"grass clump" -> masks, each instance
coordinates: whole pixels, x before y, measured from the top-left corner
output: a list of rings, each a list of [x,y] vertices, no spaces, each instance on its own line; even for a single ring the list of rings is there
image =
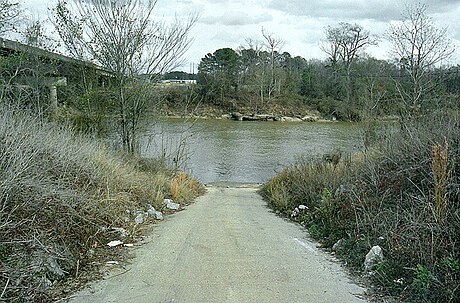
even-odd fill
[[[460,274],[459,267],[460,211],[459,207],[460,181],[459,169],[460,153],[460,119],[458,113],[448,114],[443,113],[402,125],[380,137],[371,148],[348,161],[341,161],[336,167],[321,161],[303,161],[290,166],[263,186],[262,193],[272,208],[288,215],[301,204],[308,206],[308,210],[295,214],[294,218],[305,225],[313,237],[320,240],[325,247],[331,247],[340,239],[342,244],[335,247],[335,252],[357,271],[364,271],[363,264],[366,253],[376,244],[383,248],[384,259],[375,266],[370,277],[381,290],[409,302],[460,302]]]
[[[47,302],[53,300],[49,287],[70,277],[80,277],[85,268],[96,267],[100,263],[98,256],[108,253],[107,243],[112,240],[134,241],[141,227],[134,219],[139,212],[145,212],[149,203],[159,210],[163,209],[163,198],[169,197],[171,182],[181,175],[176,194],[179,203],[189,202],[202,191],[202,186],[188,176],[167,169],[164,164],[155,160],[127,158],[115,155],[102,144],[74,134],[71,130],[48,123],[14,109],[4,107],[0,108],[0,295],[0,301],[17,302]],[[125,230],[125,235],[120,234],[121,227]]]

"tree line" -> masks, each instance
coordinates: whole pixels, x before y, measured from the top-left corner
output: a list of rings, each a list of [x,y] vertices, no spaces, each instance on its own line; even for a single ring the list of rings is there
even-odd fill
[[[446,65],[455,49],[445,29],[438,29],[428,15],[426,6],[420,4],[407,8],[403,20],[389,27],[386,39],[393,45],[391,56],[394,60],[379,60],[366,54],[366,47],[378,44],[379,40],[358,24],[343,23],[325,28],[325,41],[320,45],[327,58],[323,60],[306,59],[283,50],[284,40],[262,28],[260,41],[248,39],[239,49],[221,48],[202,57],[196,75],[169,72],[182,63],[182,56],[191,44],[190,31],[198,17],[192,14],[168,24],[154,17],[156,1],[129,0],[122,2],[103,0],[59,0],[51,10],[50,19],[59,35],[59,42],[48,37],[40,21],[28,21],[21,31],[24,44],[55,51],[59,44],[66,49],[66,54],[75,59],[95,63],[110,74],[110,81],[101,87],[99,77],[83,69],[71,73],[80,79],[59,90],[60,103],[76,109],[85,124],[93,128],[104,119],[110,121],[117,132],[124,150],[134,154],[138,148],[138,135],[142,119],[147,118],[150,109],[157,107],[164,91],[154,84],[166,77],[198,80],[194,92],[186,91],[184,96],[170,93],[170,101],[181,106],[197,100],[202,104],[215,106],[225,109],[245,108],[255,113],[262,113],[289,106],[293,108],[307,107],[318,110],[324,115],[346,120],[358,120],[383,115],[417,116],[436,108],[457,108],[460,82],[459,67]],[[1,57],[0,62],[2,100],[8,94],[21,99],[30,86],[13,86],[19,70],[34,75],[41,75],[36,58]],[[0,35],[19,29],[24,22],[19,2],[12,0],[0,0]],[[44,91],[37,80],[33,101],[42,108]],[[10,89],[21,87],[22,96],[17,91]]]
[[[402,21],[390,26],[386,38],[392,46],[391,54],[392,60],[379,60],[365,53],[366,47],[378,44],[379,40],[358,24],[342,23],[334,27],[329,26],[325,30],[325,40],[320,47],[327,56],[325,60],[307,59],[281,51],[284,41],[272,33],[262,30],[262,41],[247,40],[246,45],[237,49],[225,48],[219,49],[203,57],[198,67],[197,78],[201,96],[205,103],[225,106],[231,100],[235,100],[249,107],[255,112],[270,110],[274,104],[282,105],[291,102],[312,107],[327,115],[333,115],[340,119],[355,120],[382,115],[391,115],[416,116],[440,106],[452,107],[457,103],[460,83],[459,66],[446,65],[455,49],[445,29],[438,29],[427,13],[427,6],[421,4],[407,8]]]

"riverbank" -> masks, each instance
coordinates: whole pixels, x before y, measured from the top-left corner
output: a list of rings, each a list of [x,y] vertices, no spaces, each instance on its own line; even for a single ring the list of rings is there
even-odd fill
[[[182,108],[177,108],[170,105],[164,104],[157,114],[160,116],[175,119],[225,120],[229,120],[253,122],[298,122],[318,122],[322,123],[335,122],[340,122],[335,115],[322,115],[318,110],[313,110],[306,106],[294,107],[293,108],[281,109],[276,106],[271,107],[267,110],[254,112],[252,109],[245,107],[235,107],[234,110],[229,111],[225,108],[210,105],[202,106],[196,106],[192,111],[188,107]],[[392,122],[399,121],[399,116],[385,115],[387,116],[373,117],[373,121],[386,122]],[[346,121],[342,120],[342,122],[357,122],[355,121]]]
[[[123,261],[142,238],[143,233],[153,224],[162,220],[163,214],[175,211],[191,201],[204,191],[202,185],[186,174],[169,169],[161,160],[136,158],[113,153],[103,144],[82,136],[77,136],[70,129],[43,121],[10,108],[0,107],[0,195],[1,199],[0,228],[0,301],[11,302],[51,302],[63,297],[69,292],[90,280],[100,277],[106,268]]]
[[[231,113],[223,114],[219,116],[214,116],[206,114],[200,115],[182,115],[175,113],[170,112],[166,115],[163,115],[164,118],[179,119],[209,120],[232,120],[236,121],[257,122],[321,122],[325,123],[330,122],[340,122],[333,118],[331,119],[325,119],[319,116],[305,116],[301,117],[297,116],[275,116],[271,114],[242,114],[237,112]]]
[[[179,107],[169,103],[163,103],[158,115],[162,116],[174,118],[214,119],[232,119],[242,121],[272,121],[295,122],[300,122],[305,121],[309,122],[324,121],[333,121],[338,120],[333,116],[327,117],[322,115],[317,111],[305,106],[290,106],[284,107],[274,104],[263,109],[256,109],[235,102],[232,106],[225,106],[196,104],[195,106]]]
[[[459,175],[460,145],[459,114],[441,114],[403,125],[398,129],[373,133],[366,152],[356,154],[349,158],[333,161],[333,156],[314,161],[300,161],[282,171],[265,184],[261,192],[272,209],[280,214],[300,223],[307,228],[310,234],[354,270],[373,283],[375,292],[393,296],[404,302],[459,302],[460,264],[460,254],[458,242],[460,228]]]

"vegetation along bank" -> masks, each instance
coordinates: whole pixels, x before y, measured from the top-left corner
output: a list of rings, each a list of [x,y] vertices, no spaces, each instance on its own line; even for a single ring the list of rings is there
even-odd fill
[[[343,22],[326,28],[322,48],[328,59],[308,60],[282,50],[283,40],[264,29],[260,41],[248,40],[239,49],[223,48],[203,56],[196,73],[167,73],[179,65],[191,42],[189,32],[198,19],[194,14],[167,23],[154,18],[156,1],[97,1],[59,0],[49,11],[60,42],[49,37],[40,21],[24,24],[23,11],[16,0],[1,0],[0,7],[0,300],[13,302],[48,301],[65,296],[65,282],[79,284],[88,278],[88,273],[106,264],[107,254],[114,261],[130,248],[120,244],[134,244],[146,224],[160,219],[164,208],[177,206],[165,197],[183,205],[202,192],[202,185],[178,170],[177,157],[170,157],[173,169],[165,163],[166,155],[160,160],[141,158],[142,132],[156,114],[172,112],[181,115],[221,116],[230,113],[250,119],[267,113],[270,117],[307,117],[365,122],[369,126],[364,138],[365,150],[344,160],[336,153],[317,161],[299,161],[270,180],[261,191],[271,207],[305,225],[313,237],[317,238],[359,272],[369,249],[378,246],[382,253],[376,263],[366,266],[365,271],[382,292],[394,295],[403,301],[424,302],[459,302],[460,257],[459,252],[459,134],[460,67],[445,65],[456,51],[444,29],[438,29],[429,18],[425,4],[409,6],[402,20],[390,25],[386,39],[392,45],[391,60],[379,60],[366,54],[365,49],[379,41],[360,25]],[[384,116],[398,116],[399,125],[386,131],[375,121]],[[4,38],[8,33],[20,38],[20,43]],[[172,79],[185,81],[176,86],[165,83]],[[55,53],[59,45],[65,48],[65,55]]]
[[[283,215],[297,221],[308,229],[310,235],[322,243],[323,247],[332,251],[354,270],[368,277],[376,287],[377,292],[392,295],[405,302],[460,302],[460,277],[459,245],[460,233],[460,166],[460,117],[458,113],[448,114],[442,112],[437,115],[402,125],[400,129],[380,130],[372,135],[372,147],[363,152],[355,154],[346,159],[334,161],[334,156],[318,160],[300,161],[287,168],[264,185],[261,192],[271,208]],[[363,265],[370,248],[379,246],[384,254],[371,267]]]
[[[201,184],[183,173],[170,169],[160,160],[121,156],[113,152],[103,144],[83,136],[75,135],[71,129],[45,122],[14,110],[1,107],[0,112],[0,195],[1,199],[0,232],[0,251],[2,299],[12,302],[17,301],[50,302],[87,281],[101,276],[100,269],[109,261],[121,261],[132,248],[121,245],[112,248],[106,244],[118,240],[126,244],[137,243],[148,225],[162,219],[161,212],[168,211],[164,198],[168,198],[181,205],[189,203],[203,191]]]

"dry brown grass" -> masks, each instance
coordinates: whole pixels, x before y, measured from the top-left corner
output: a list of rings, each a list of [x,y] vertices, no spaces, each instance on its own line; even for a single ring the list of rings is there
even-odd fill
[[[189,202],[193,199],[192,193],[203,193],[204,191],[202,184],[197,181],[193,178],[190,178],[190,176],[183,172],[179,170],[172,178],[170,182],[169,190],[169,194],[172,199],[178,203],[183,204]]]
[[[126,229],[129,234],[125,241],[135,241],[140,227],[134,223],[137,211],[145,211],[148,203],[161,210],[163,206],[163,199],[170,194],[171,183],[176,183],[174,193],[177,199],[190,202],[201,190],[200,184],[183,173],[174,173],[155,160],[137,159],[121,157],[109,150],[105,145],[81,136],[74,135],[71,131],[1,106],[0,111],[0,295],[0,301],[19,302],[52,301],[47,284],[71,277],[80,277],[83,270],[101,262],[97,258],[107,252],[106,243],[121,236],[112,230],[116,227]],[[61,270],[62,274],[49,269],[54,261]]]
[[[446,217],[446,213],[448,208],[447,189],[448,179],[451,173],[448,166],[449,162],[448,159],[449,149],[449,145],[446,138],[444,138],[444,146],[438,143],[438,144],[432,147],[432,165],[434,188],[433,200],[434,202],[434,214],[437,221],[444,220]]]

